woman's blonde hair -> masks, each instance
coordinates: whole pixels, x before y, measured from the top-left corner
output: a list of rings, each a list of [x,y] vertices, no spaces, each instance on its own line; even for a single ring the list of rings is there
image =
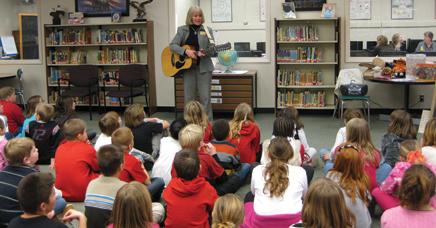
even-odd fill
[[[387,131],[405,139],[416,139],[416,136],[417,132],[410,114],[407,112],[403,110],[394,110],[390,115],[390,123],[389,123]]]
[[[184,113],[184,117],[185,121],[189,124],[194,124],[198,125],[204,129],[208,127],[209,122],[208,121],[208,117],[202,105],[197,101],[189,101],[185,106]]]
[[[376,159],[375,153],[377,153],[376,149],[372,141],[369,127],[366,120],[358,118],[354,118],[347,122],[346,127],[346,138],[348,143],[355,144],[360,151],[364,153],[364,157],[367,161],[372,162],[376,162],[375,157]]]
[[[305,197],[302,212],[302,220],[305,228],[334,228],[332,227],[350,228],[354,227],[355,221],[355,215],[350,211],[346,205],[344,196],[339,186],[334,182],[326,178],[319,178],[311,184]]]
[[[339,184],[345,192],[351,199],[353,203],[356,201],[356,198],[359,198],[368,205],[369,201],[366,192],[369,187],[369,179],[364,170],[364,162],[359,154],[359,150],[353,145],[344,144],[339,150],[336,157],[333,168],[331,172],[336,172],[341,174],[340,177]]]
[[[191,149],[197,152],[203,139],[203,129],[199,126],[194,124],[190,124],[185,127],[179,132],[179,142],[182,148],[185,149]]]
[[[237,196],[233,194],[227,194],[220,197],[216,200],[212,213],[212,228],[234,228],[238,227],[242,224],[244,216],[244,208],[243,204]]]
[[[247,121],[254,123],[255,123],[254,117],[252,109],[250,105],[246,103],[240,103],[236,108],[234,112],[234,116],[232,120],[230,122],[230,130],[232,134],[233,138],[239,137],[239,132],[241,129],[243,124]]]
[[[188,25],[193,25],[192,18],[195,13],[200,13],[202,18],[201,24],[205,23],[204,14],[202,10],[199,6],[191,6],[188,11],[187,14],[185,24]]]
[[[268,154],[271,161],[266,165],[264,173],[265,185],[263,191],[264,193],[269,191],[271,197],[282,197],[284,193],[288,187],[289,181],[288,172],[288,168],[287,164],[289,160],[293,157],[294,152],[292,147],[287,139],[283,137],[277,137],[273,139],[268,147]]]
[[[125,123],[126,126],[130,128],[134,128],[138,126],[144,122],[145,114],[144,110],[142,105],[138,104],[133,104],[128,107],[127,108],[124,113]]]
[[[152,209],[152,201],[149,193],[145,185],[135,181],[126,184],[118,190],[113,206],[112,215],[112,219],[114,228],[126,228],[151,227],[153,222]]]
[[[377,46],[384,46],[388,45],[388,39],[387,37],[383,35],[379,35],[378,37],[377,35]]]
[[[423,146],[435,146],[436,144],[436,119],[433,118],[427,122],[423,136]]]

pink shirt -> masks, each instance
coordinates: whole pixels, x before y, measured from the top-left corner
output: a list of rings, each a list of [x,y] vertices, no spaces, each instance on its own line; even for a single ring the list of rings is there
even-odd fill
[[[397,162],[395,166],[392,170],[389,175],[383,182],[380,186],[380,189],[385,192],[391,195],[393,195],[399,187],[403,177],[406,170],[412,166],[413,165],[407,162]],[[424,164],[431,170],[432,170],[435,175],[436,175],[436,166],[434,166],[430,164]]]
[[[8,164],[8,163],[4,154],[4,148],[7,143],[8,142],[4,136],[0,136],[3,139],[0,139],[0,171],[4,169]]]
[[[399,206],[388,210],[384,212],[381,218],[381,228],[396,228],[400,227],[404,228],[429,227],[435,227],[436,221],[436,210],[428,211],[419,211],[409,210]]]

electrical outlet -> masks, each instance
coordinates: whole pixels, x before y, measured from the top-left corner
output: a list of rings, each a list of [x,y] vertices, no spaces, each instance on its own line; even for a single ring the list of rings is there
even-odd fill
[[[424,95],[419,95],[419,102],[424,102]]]

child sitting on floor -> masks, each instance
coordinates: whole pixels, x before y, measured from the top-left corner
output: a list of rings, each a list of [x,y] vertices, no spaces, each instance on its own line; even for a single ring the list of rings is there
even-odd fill
[[[212,126],[205,111],[203,106],[197,101],[190,101],[185,105],[184,110],[184,119],[186,120],[187,124],[195,124],[201,127],[202,127],[203,131],[204,139],[202,140],[206,143],[209,143],[212,139]]]
[[[27,109],[25,115],[26,119],[24,121],[22,130],[20,134],[19,133],[19,137],[25,137],[25,131],[28,127],[29,123],[36,120],[36,106],[44,101],[40,95],[35,95],[28,98],[27,103]]]
[[[436,166],[436,119],[432,119],[427,122],[422,139],[422,152],[423,154],[426,158],[428,163]]]
[[[17,193],[20,206],[24,212],[21,216],[17,217],[10,222],[8,227],[12,228],[35,227],[50,227],[67,228],[67,226],[58,222],[51,220],[54,214],[53,210],[55,206],[56,198],[54,186],[54,179],[51,173],[32,173],[23,178],[18,185]],[[62,221],[66,223],[78,219],[78,228],[86,228],[86,218],[83,213],[72,209],[70,209],[62,216]]]
[[[137,181],[146,185],[151,195],[154,202],[158,201],[164,187],[164,183],[163,179],[158,177],[150,178],[141,161],[129,153],[132,149],[134,145],[134,137],[131,130],[126,127],[121,127],[114,131],[112,135],[112,144],[120,146],[124,153],[124,157],[123,168],[120,173],[119,179],[126,182]]]
[[[3,111],[2,115],[6,116],[8,121],[8,128],[11,135],[11,137],[15,137],[17,135],[21,132],[23,123],[25,118],[21,109],[16,103],[16,98],[15,89],[7,86],[8,87],[4,87],[0,88],[0,105],[3,106]]]
[[[4,169],[8,164],[7,160],[4,153],[4,148],[8,141],[6,138],[5,133],[5,124],[4,122],[0,120],[0,171]]]
[[[112,112],[108,112],[101,118],[100,119],[98,123],[101,133],[97,139],[95,144],[94,147],[96,151],[98,151],[100,147],[106,145],[111,144],[111,136],[114,131],[120,127],[121,127],[121,119],[117,112],[111,111]]]
[[[186,121],[183,119],[177,119],[172,122],[170,126],[170,136],[161,138],[160,154],[153,167],[152,174],[153,177],[159,177],[163,178],[164,182],[166,187],[171,179],[171,170],[175,154],[181,150],[181,147],[179,141],[179,133],[186,125]]]
[[[165,222],[165,227],[169,228],[176,227],[209,227],[208,217],[214,205],[215,201],[218,197],[215,190],[203,177],[199,176],[200,164],[200,160],[197,152],[193,150],[185,149],[177,153],[174,160],[174,166],[177,177],[172,179],[163,193],[163,197],[167,205],[167,216]]]
[[[56,187],[62,191],[64,197],[69,201],[78,202],[82,202],[85,198],[86,189],[90,181],[98,177],[99,175],[99,169],[96,156],[96,152],[91,144],[89,144],[86,129],[86,125],[84,121],[80,119],[71,119],[66,121],[63,127],[63,131],[66,141],[60,144],[56,151],[54,168],[56,173]]]
[[[55,152],[58,146],[60,138],[60,130],[58,125],[52,119],[54,112],[53,106],[48,104],[40,103],[36,108],[36,121],[30,122],[26,131],[26,136],[32,138],[35,142],[36,146],[40,152],[38,164],[53,164],[54,162]]]
[[[232,138],[230,142],[236,145],[240,154],[240,161],[243,163],[251,163],[256,162],[256,156],[259,151],[260,147],[260,130],[257,124],[254,119],[254,115],[251,107],[246,103],[240,103],[236,108],[234,112],[234,116],[230,123],[230,127]]]
[[[243,204],[237,196],[233,194],[227,194],[220,197],[216,201],[212,213],[212,228],[229,228],[238,227],[242,224],[244,217],[244,208]]]

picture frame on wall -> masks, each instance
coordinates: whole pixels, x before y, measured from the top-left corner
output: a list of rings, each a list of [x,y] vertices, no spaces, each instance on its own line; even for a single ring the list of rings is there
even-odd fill
[[[129,6],[130,0],[115,0],[101,1],[79,0],[75,0],[75,11],[83,13],[85,17],[111,17],[114,12],[119,12],[123,16],[129,16]]]
[[[391,19],[395,20],[397,19],[401,20],[402,19],[413,19],[414,17],[413,13],[414,9],[414,0],[391,0]]]
[[[212,23],[231,22],[232,22],[232,0],[211,0],[211,19]]]
[[[327,2],[326,0],[292,0],[295,4],[295,7],[296,11],[321,11],[323,7],[323,4]],[[290,2],[292,1],[291,0],[287,0],[284,2]]]
[[[350,10],[349,8],[350,15],[350,19],[353,20],[371,20],[371,0],[350,0]]]

